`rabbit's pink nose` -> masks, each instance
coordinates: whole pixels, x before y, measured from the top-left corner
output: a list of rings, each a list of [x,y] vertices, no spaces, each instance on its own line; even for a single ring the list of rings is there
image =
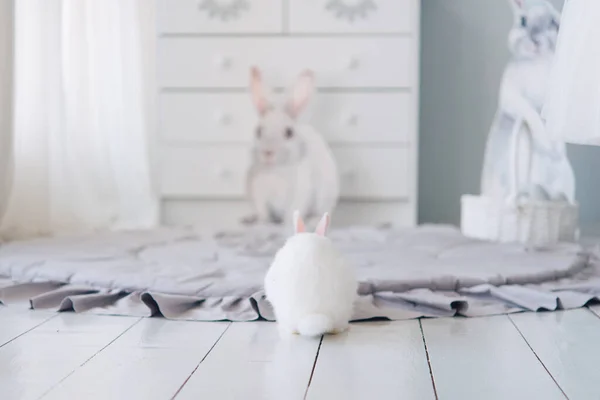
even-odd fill
[[[270,150],[268,150],[263,152],[264,157],[268,159],[273,157],[274,152]]]

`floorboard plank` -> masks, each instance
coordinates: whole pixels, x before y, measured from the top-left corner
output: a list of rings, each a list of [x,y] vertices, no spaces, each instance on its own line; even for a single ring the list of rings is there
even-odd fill
[[[0,306],[0,347],[4,346],[4,345],[23,334],[44,323],[57,314],[53,313],[31,310],[24,310],[20,308],[9,308],[4,306]]]
[[[513,321],[533,350],[569,398],[573,400],[582,399],[600,399],[600,370],[597,365],[600,358],[600,319],[589,311],[585,309],[560,312],[544,313],[530,313],[511,316]]]
[[[353,324],[348,332],[338,335],[326,336],[323,340],[307,397],[308,400],[349,399],[385,399],[394,398],[427,400],[435,398],[420,327],[418,321],[385,322]]]
[[[593,304],[595,305],[590,305],[588,306],[589,310],[599,318],[600,318],[600,305],[598,304]]]
[[[172,397],[228,327],[227,323],[171,321],[164,319],[153,318],[143,320],[49,392],[43,399],[48,400],[79,399],[93,400],[97,399],[158,400],[168,400]]]
[[[319,339],[310,339],[297,336],[291,336],[285,339],[280,339],[275,323],[265,322],[233,323],[205,360],[198,368],[178,395],[177,400],[217,399],[222,400],[253,400],[257,399],[290,400],[303,399],[306,390],[319,344]]]
[[[565,399],[564,395],[506,315],[486,318],[446,318],[423,320],[422,324],[438,396],[441,400],[448,399],[475,400],[516,399]]]
[[[58,382],[66,377],[118,337],[122,333],[138,321],[137,317],[133,318],[81,315],[70,313],[60,314],[0,348],[0,391],[2,400],[22,400],[37,399],[45,392]]]

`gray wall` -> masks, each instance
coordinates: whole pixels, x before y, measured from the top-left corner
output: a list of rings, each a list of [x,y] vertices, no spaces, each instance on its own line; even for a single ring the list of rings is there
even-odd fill
[[[496,109],[499,86],[503,69],[509,57],[507,46],[507,35],[512,23],[512,13],[507,0],[422,0],[421,100],[419,218],[420,222],[437,222],[458,224],[460,216],[460,195],[467,193],[478,194],[485,142]],[[600,226],[600,149],[581,146],[569,146],[569,156],[574,168],[577,181],[577,198],[581,205],[582,226],[587,229],[591,226]],[[563,0],[552,0],[557,7],[562,7]]]

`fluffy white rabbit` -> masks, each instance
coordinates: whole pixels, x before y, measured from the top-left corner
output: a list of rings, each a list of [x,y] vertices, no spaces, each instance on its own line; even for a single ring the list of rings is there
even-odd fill
[[[509,35],[509,47],[513,56],[506,68],[501,85],[498,110],[487,142],[482,179],[482,194],[498,198],[508,198],[513,195],[542,200],[561,200],[574,201],[575,191],[574,175],[566,153],[565,143],[549,140],[541,114],[549,79],[549,75],[553,60],[561,16],[549,2],[541,0],[508,0],[514,11],[514,25]],[[512,193],[511,186],[513,177],[510,173],[511,164],[516,162],[520,172],[517,184],[517,193]],[[518,143],[514,142],[519,130],[525,130],[529,139]],[[512,159],[512,148],[513,144],[519,144],[517,160]]]
[[[260,72],[257,68],[251,68],[251,91],[254,104],[259,114],[260,119],[255,131],[252,153],[252,163],[247,176],[247,191],[254,207],[254,214],[244,219],[244,223],[274,223],[291,222],[290,218],[293,210],[298,210],[301,217],[308,219],[317,218],[325,212],[332,213],[337,203],[339,195],[339,180],[337,166],[331,151],[323,137],[313,127],[298,123],[298,117],[308,102],[313,90],[314,75],[309,71],[304,71],[297,80],[287,101],[282,104],[276,104],[267,96]]]
[[[277,253],[266,275],[264,286],[266,295],[273,308],[280,331],[283,336],[295,333],[306,336],[317,336],[327,333],[339,333],[346,330],[353,313],[354,303],[357,296],[358,284],[353,270],[338,251],[326,234],[331,219],[327,213],[322,217],[314,233],[305,233],[305,224],[297,211],[293,215],[295,233]]]

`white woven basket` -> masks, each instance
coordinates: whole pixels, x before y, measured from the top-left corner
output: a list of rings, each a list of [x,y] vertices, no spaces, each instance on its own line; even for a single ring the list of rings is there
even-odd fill
[[[511,168],[511,194],[508,199],[500,199],[487,196],[463,195],[461,199],[461,229],[464,235],[469,237],[500,242],[519,242],[534,247],[547,247],[562,241],[573,241],[578,240],[579,233],[578,220],[579,206],[568,202],[532,200],[521,198],[517,195],[519,178],[518,155],[520,138],[524,130],[520,129],[521,123],[516,124],[513,136]],[[531,156],[529,156],[528,177],[530,179]]]

